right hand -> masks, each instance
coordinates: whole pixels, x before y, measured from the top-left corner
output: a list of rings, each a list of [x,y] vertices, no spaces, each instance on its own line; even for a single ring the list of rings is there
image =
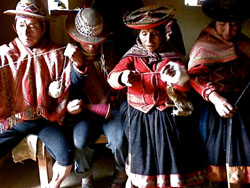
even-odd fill
[[[135,80],[138,75],[136,77],[136,72],[134,71],[128,70],[124,70],[126,71],[123,71],[121,78],[121,82],[125,85],[129,87],[132,87],[132,84]]]
[[[68,57],[73,63],[77,68],[81,68],[83,65],[83,57],[82,53],[78,47],[77,46],[70,43],[68,43],[64,53],[64,55]]]
[[[83,108],[83,104],[82,100],[78,99],[75,99],[71,101],[67,104],[67,110],[69,113],[74,115],[77,114],[81,112]]]
[[[209,99],[215,106],[216,110],[221,117],[227,118],[231,118],[234,114],[236,110],[235,107],[232,106],[227,100],[227,99],[221,96],[215,91],[213,92],[209,95]]]

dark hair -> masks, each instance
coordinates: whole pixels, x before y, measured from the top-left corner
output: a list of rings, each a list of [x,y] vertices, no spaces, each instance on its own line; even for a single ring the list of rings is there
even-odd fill
[[[154,28],[162,34],[162,40],[165,41],[166,41],[166,30],[165,26],[167,25],[163,24],[160,25]]]

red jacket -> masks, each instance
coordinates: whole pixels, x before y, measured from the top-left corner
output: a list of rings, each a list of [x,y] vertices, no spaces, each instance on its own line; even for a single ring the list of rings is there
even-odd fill
[[[133,57],[129,56],[124,58],[117,64],[108,77],[108,81],[111,86],[116,89],[122,89],[126,87],[119,81],[121,75],[124,70],[135,70],[138,74],[138,78],[132,83],[132,87],[128,87],[127,96],[128,103],[135,108],[145,113],[149,112],[155,106],[158,110],[162,111],[168,107],[174,105],[170,100],[166,91],[167,83],[162,81],[160,77],[160,71],[168,62],[173,60],[168,58],[163,60],[157,64],[158,68],[152,68],[155,70],[151,70],[148,66],[145,58]],[[186,92],[189,88],[186,83],[184,86],[173,85],[175,88],[182,92]],[[181,64],[180,60],[175,59],[175,61]]]

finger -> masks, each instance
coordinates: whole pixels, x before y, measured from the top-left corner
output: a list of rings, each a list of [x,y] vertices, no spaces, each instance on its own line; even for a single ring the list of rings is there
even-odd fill
[[[223,109],[223,110],[225,114],[225,115],[230,114],[231,111],[226,107],[228,106],[224,106]]]
[[[231,111],[234,109],[232,105],[229,103],[227,103],[223,104],[227,107],[226,108],[230,110]]]
[[[171,71],[169,74],[170,77],[171,75],[171,77],[175,76],[175,71]]]
[[[165,70],[166,70],[170,69],[170,65],[168,64],[167,64],[164,69]]]
[[[227,118],[229,118],[233,116],[234,114],[234,112],[233,111],[228,109],[229,108],[224,108],[224,111],[225,115],[223,115]]]
[[[168,68],[169,70],[169,65],[167,65],[161,69],[160,74],[164,74],[165,73]]]
[[[80,106],[78,105],[74,106],[71,108],[71,111],[75,111],[80,109]]]
[[[77,114],[81,112],[81,109],[79,109],[77,110],[72,111],[69,113],[73,114]]]
[[[69,43],[66,48],[64,54],[66,56],[71,57],[73,53],[74,55],[74,51],[75,52],[77,47],[70,43]]]
[[[79,99],[75,99],[71,101],[71,104],[74,105],[78,105],[79,104],[81,100]]]
[[[130,83],[126,83],[126,86],[131,87],[132,87],[132,84]]]

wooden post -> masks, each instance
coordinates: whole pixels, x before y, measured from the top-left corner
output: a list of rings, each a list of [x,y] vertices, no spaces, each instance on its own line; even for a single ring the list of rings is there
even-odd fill
[[[39,172],[40,184],[41,188],[46,188],[52,177],[52,172],[53,160],[52,158],[46,149],[44,144],[39,140],[38,145],[38,156],[37,156]]]

